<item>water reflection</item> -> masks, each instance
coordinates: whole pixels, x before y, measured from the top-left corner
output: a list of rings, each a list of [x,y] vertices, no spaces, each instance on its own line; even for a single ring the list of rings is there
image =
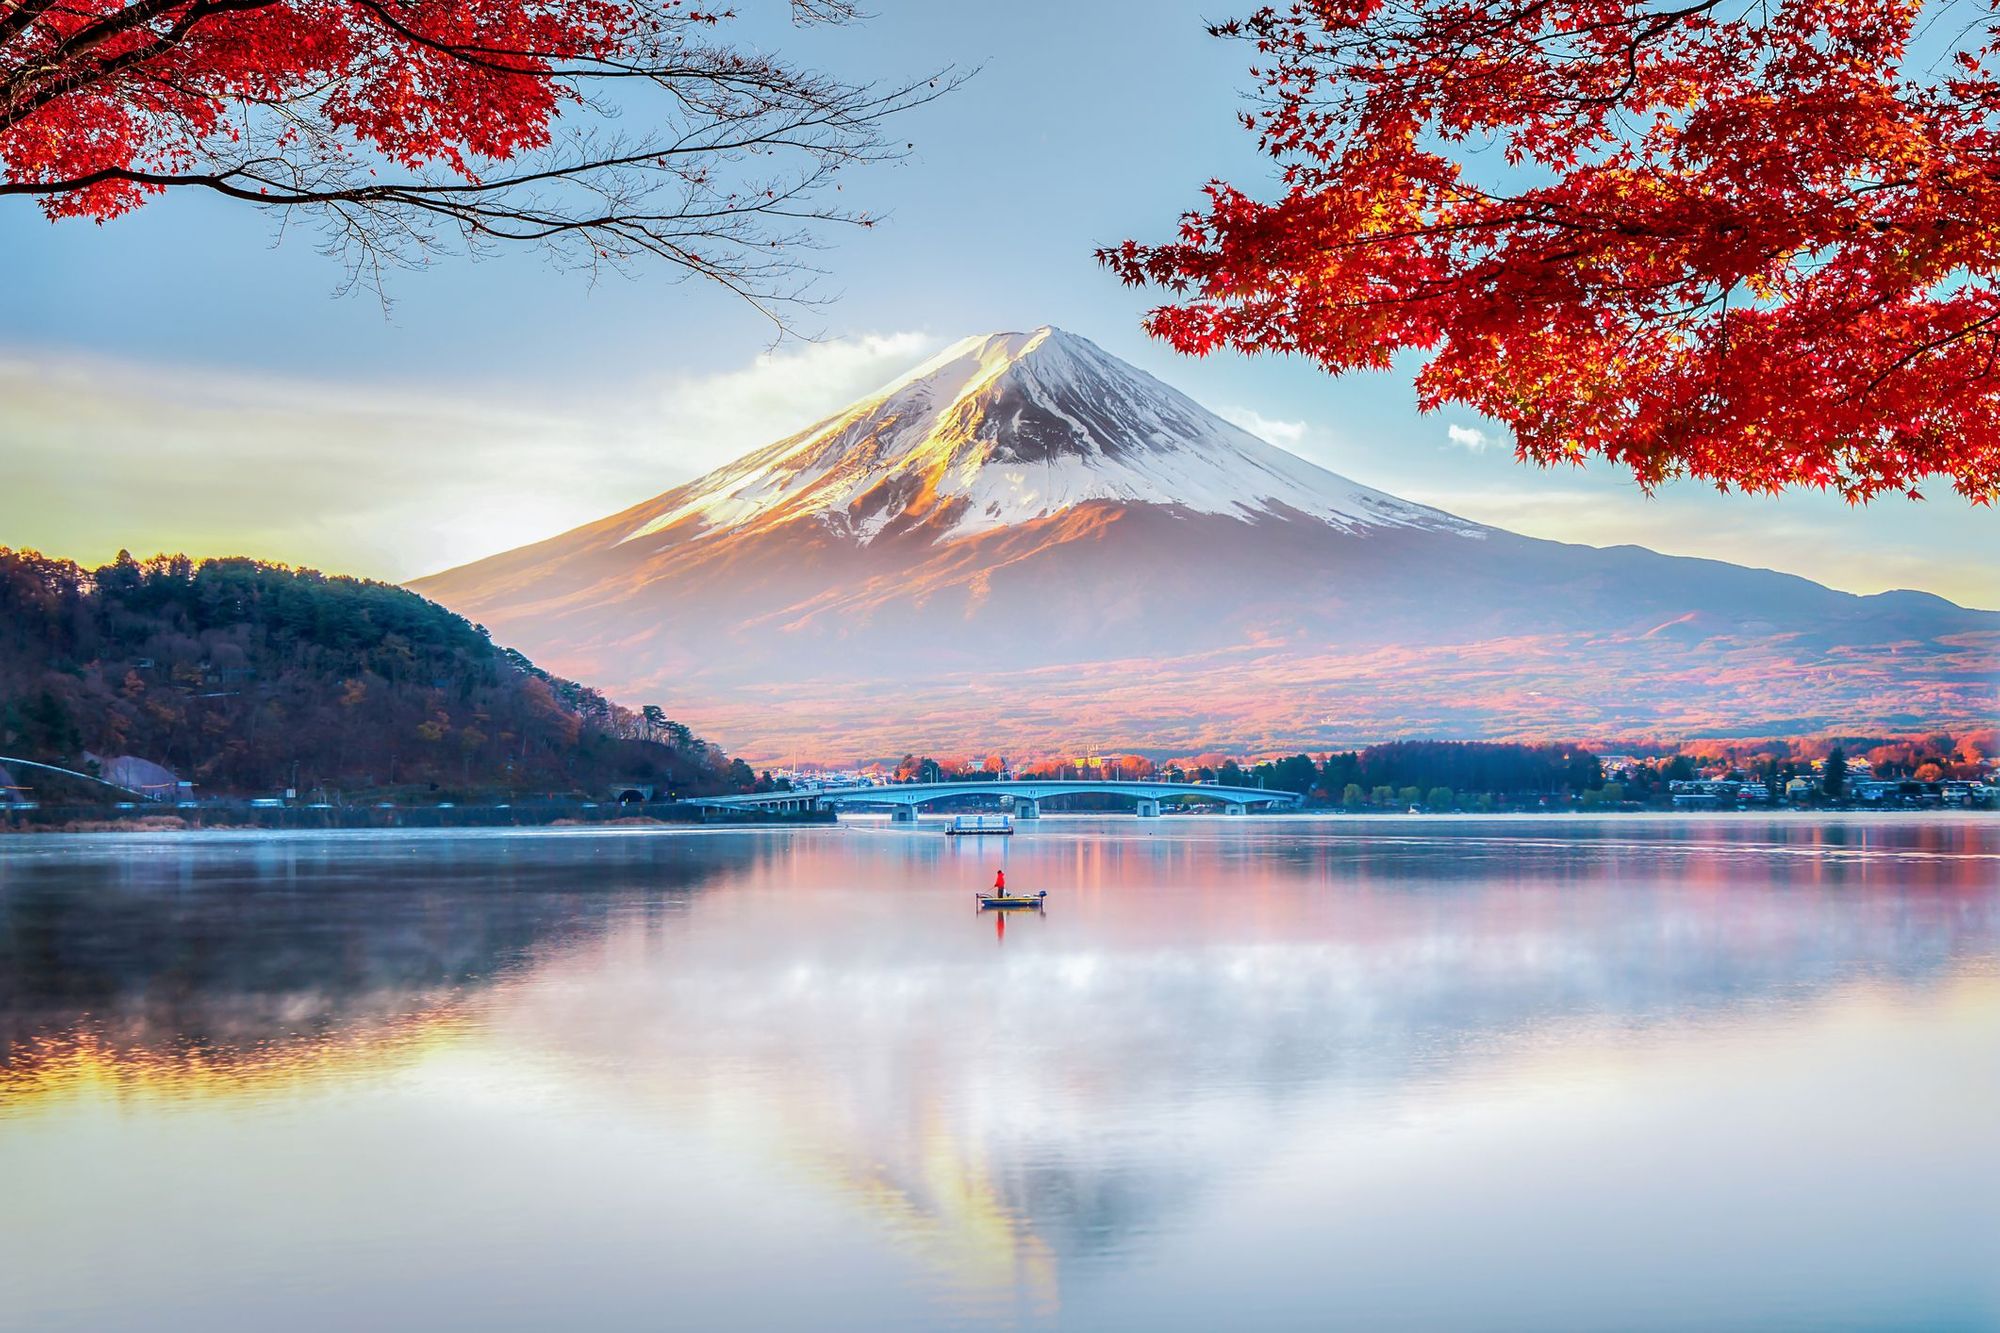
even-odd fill
[[[176,1102],[227,1123],[276,1107],[308,1119],[358,1090],[506,1124],[613,1126],[631,1152],[696,1158],[769,1217],[827,1206],[846,1219],[837,1244],[904,1255],[905,1298],[871,1287],[856,1324],[1052,1321],[1117,1306],[1133,1327],[1216,1326],[1224,1275],[1169,1302],[1128,1284],[1261,1190],[1308,1227],[1334,1226],[1344,1191],[1366,1194],[1364,1165],[1319,1155],[1324,1140],[1388,1149],[1416,1125],[1491,1125],[1524,1099],[1558,1122],[1657,1068],[1696,1088],[1730,1041],[1805,1047],[1830,1013],[1858,1031],[1924,1005],[1992,1026],[2000,945],[2000,841],[1991,822],[1349,822],[1053,821],[997,851],[890,828],[723,834],[110,842],[58,851],[39,844],[0,853],[0,1165],[12,1132],[43,1143],[95,1132],[95,1151],[121,1151],[83,1111]],[[689,1223],[709,1216],[704,1200],[633,1197],[633,1182],[586,1170],[573,1203]],[[1052,892],[1047,916],[969,912],[999,857],[1013,885]],[[1330,1275],[1305,1257],[1267,1276],[1273,1308],[1303,1312]],[[823,1325],[750,1298],[733,1326]],[[1595,1306],[1556,1303],[1539,1327],[1587,1326]],[[1963,1095],[1991,1116],[1999,1074],[1978,1070]],[[564,1219],[580,1253],[605,1242],[589,1216]],[[607,1297],[598,1319],[644,1326],[644,1309]],[[1639,1207],[1673,1206],[1674,1182],[1653,1180]],[[826,1235],[790,1260],[838,1265]],[[1658,1326],[1714,1326],[1667,1302]],[[1997,1310],[1975,1284],[1952,1310]],[[1698,1140],[1727,1128],[1695,1120],[1678,1132]]]
[[[281,839],[212,844],[150,841],[135,850],[101,842],[76,860],[32,840],[0,858],[0,1076],[12,1080],[41,1051],[88,1051],[105,1076],[118,1078],[126,1065],[157,1084],[180,1064],[208,1079],[309,1067],[324,1056],[350,1065],[377,1046],[403,1046],[415,1031],[454,1022],[478,993],[547,952],[599,934],[621,913],[643,916],[684,910],[686,894],[745,857],[687,855],[685,849],[607,840],[585,850],[552,841]]]

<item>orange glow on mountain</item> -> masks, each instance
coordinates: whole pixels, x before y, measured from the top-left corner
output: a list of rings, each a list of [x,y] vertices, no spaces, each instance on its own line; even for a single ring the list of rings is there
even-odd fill
[[[1080,338],[1045,329],[967,339],[845,411],[694,481],[585,528],[415,584],[545,664],[636,704],[658,699],[753,762],[862,762],[908,751],[1080,755],[1106,746],[1157,753],[1321,751],[1398,738],[1537,739],[1588,734],[1788,734],[1990,725],[2000,703],[2000,616],[1908,592],[1858,598],[1791,576],[1621,547],[1598,549],[1526,538],[1372,491],[1265,443]]]

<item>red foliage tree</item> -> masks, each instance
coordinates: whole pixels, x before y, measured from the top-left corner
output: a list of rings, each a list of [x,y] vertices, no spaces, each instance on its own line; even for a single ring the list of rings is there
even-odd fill
[[[510,242],[542,244],[564,261],[591,267],[653,257],[762,303],[798,299],[805,279],[797,252],[813,243],[817,223],[870,221],[829,199],[839,169],[901,152],[883,137],[882,120],[951,86],[952,74],[892,86],[847,83],[720,40],[733,15],[689,0],[0,0],[0,195],[35,196],[49,218],[113,218],[170,189],[196,189],[275,209],[311,211],[354,278],[379,288],[383,262],[417,262],[452,240],[472,250]],[[791,0],[797,22],[843,22],[855,16],[848,0]]]
[[[1768,4],[1613,0],[1306,0],[1213,29],[1255,44],[1259,103],[1242,118],[1281,169],[1281,196],[1268,204],[1219,181],[1172,244],[1107,248],[1099,257],[1130,284],[1163,284],[1177,299],[1147,316],[1149,330],[1189,354],[1220,347],[1299,352],[1333,372],[1388,367],[1399,350],[1430,353],[1415,379],[1421,408],[1460,402],[1510,426],[1521,458],[1546,465],[1598,455],[1628,466],[1646,488],[1681,474],[1755,491],[1832,486],[1854,501],[1940,476],[1977,503],[2000,492],[2000,120],[1992,5],[1924,35],[1920,0],[1774,0]]]

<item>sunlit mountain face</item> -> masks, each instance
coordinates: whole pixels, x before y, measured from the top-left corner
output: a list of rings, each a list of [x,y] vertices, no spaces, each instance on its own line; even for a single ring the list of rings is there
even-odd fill
[[[965,339],[839,415],[605,520],[414,584],[550,666],[638,703],[658,699],[752,758],[856,759],[911,749],[1044,752],[1090,744],[1165,751],[1323,748],[1402,736],[1502,737],[1906,729],[1990,720],[2000,673],[2000,616],[1914,592],[1848,595],[1794,576],[1625,547],[1595,548],[1530,539],[1376,492],[1270,445],[1077,336],[1045,328]]]

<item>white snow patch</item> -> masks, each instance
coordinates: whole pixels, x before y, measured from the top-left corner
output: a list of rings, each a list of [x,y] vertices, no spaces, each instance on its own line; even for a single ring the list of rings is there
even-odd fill
[[[1040,519],[1090,501],[1159,505],[1250,520],[1290,509],[1340,528],[1416,527],[1482,534],[1479,526],[1360,485],[1261,440],[1081,338],[1046,328],[963,339],[837,416],[725,466],[660,499],[660,508],[623,538],[628,541],[695,519],[709,532],[811,516],[866,543],[918,506],[922,516],[954,514],[940,540]]]

